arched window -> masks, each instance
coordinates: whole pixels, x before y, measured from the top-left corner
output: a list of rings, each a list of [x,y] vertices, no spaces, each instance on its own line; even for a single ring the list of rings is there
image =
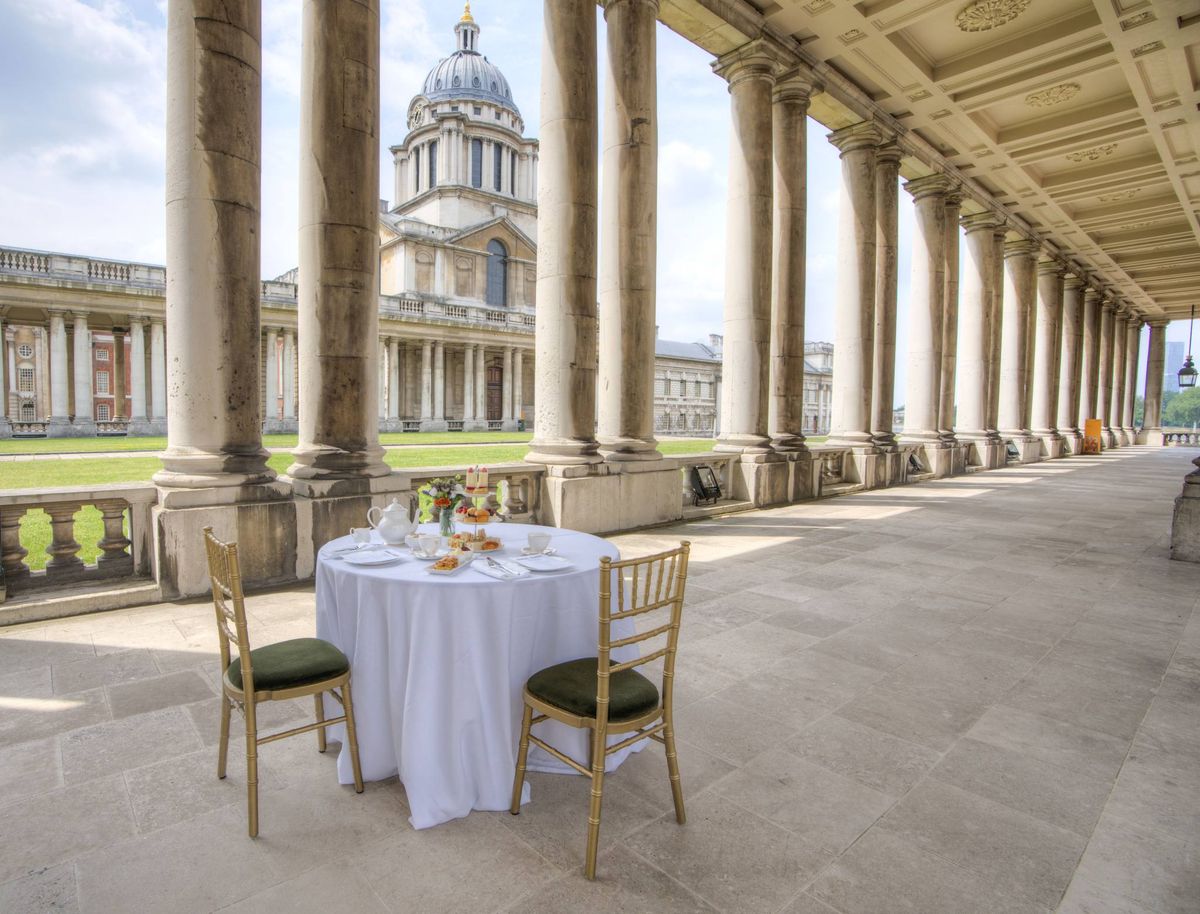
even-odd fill
[[[35,406],[30,403],[23,403],[20,408],[20,417],[22,422],[32,422],[36,421]]]
[[[479,139],[473,139],[471,143],[471,186],[477,188],[482,188],[483,146],[483,142]]]
[[[420,192],[421,182],[421,176],[420,172],[421,164],[421,147],[419,146],[413,150],[412,162],[413,160],[413,190],[415,194]]]
[[[436,187],[438,182],[437,167],[438,142],[436,140],[429,143],[428,148],[428,187],[432,188]]]
[[[503,187],[502,183],[503,155],[503,147],[498,143],[493,143],[493,189],[497,192],[501,192]]]
[[[507,307],[507,274],[508,268],[507,261],[508,253],[504,244],[497,239],[493,239],[487,243],[488,258],[487,269],[486,303],[495,306]]]

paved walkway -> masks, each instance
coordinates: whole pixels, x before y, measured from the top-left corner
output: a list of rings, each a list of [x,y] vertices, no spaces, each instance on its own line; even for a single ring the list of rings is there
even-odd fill
[[[336,784],[332,762],[303,737],[264,746],[263,836],[245,839],[241,751],[232,746],[229,780],[215,780],[215,635],[209,606],[174,603],[0,632],[0,911],[169,912],[229,911],[478,912],[785,912],[789,914],[1046,914],[1196,914],[1200,891],[1200,567],[1167,561],[1171,505],[1194,452],[1141,450],[1005,470],[618,537],[626,555],[687,536],[696,546],[680,659],[678,727],[689,821],[676,826],[660,748],[636,755],[606,782],[599,882],[581,878],[588,787],[582,778],[533,775],[534,800],[519,817],[485,812],[421,833],[406,825],[404,789],[395,781],[372,784],[361,798]],[[253,598],[252,624],[261,641],[312,634],[312,591],[299,588]],[[311,710],[307,702],[273,709],[267,726],[300,718]]]

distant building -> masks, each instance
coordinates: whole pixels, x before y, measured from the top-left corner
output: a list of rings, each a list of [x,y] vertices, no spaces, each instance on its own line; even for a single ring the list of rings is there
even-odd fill
[[[657,338],[655,349],[655,384],[654,388],[655,434],[660,437],[714,437],[720,433],[720,401],[722,337],[713,333],[706,342],[680,342]],[[833,345],[825,342],[805,342],[804,435],[823,435],[829,432],[831,407]]]
[[[1186,356],[1184,342],[1166,342],[1166,358],[1164,368],[1164,381],[1163,388],[1164,392],[1180,392],[1177,374]]]

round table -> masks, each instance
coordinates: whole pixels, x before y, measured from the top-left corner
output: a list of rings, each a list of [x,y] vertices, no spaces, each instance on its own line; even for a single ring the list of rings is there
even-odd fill
[[[390,565],[350,565],[335,554],[352,544],[349,536],[333,541],[319,551],[316,567],[316,635],[337,645],[351,661],[353,698],[362,773],[365,780],[381,780],[398,774],[406,789],[413,827],[424,828],[467,815],[472,809],[501,810],[509,808],[523,705],[521,692],[529,675],[550,665],[597,654],[599,568],[600,557],[618,558],[614,545],[586,533],[532,525],[493,523],[486,528],[504,544],[493,556],[508,561],[518,556],[530,532],[549,532],[556,554],[574,563],[573,569],[500,581],[468,567],[450,576],[435,575],[405,547],[395,549],[403,556]],[[577,760],[587,762],[589,732],[548,721],[538,725],[538,734]],[[532,747],[528,766],[535,770],[570,772],[570,768]],[[337,766],[340,783],[352,783],[351,763],[344,742]],[[608,769],[615,768],[629,754],[627,749],[610,757]],[[327,699],[327,713],[340,715],[340,707]],[[436,525],[425,524],[421,533],[437,533]],[[527,782],[522,802],[530,799]]]

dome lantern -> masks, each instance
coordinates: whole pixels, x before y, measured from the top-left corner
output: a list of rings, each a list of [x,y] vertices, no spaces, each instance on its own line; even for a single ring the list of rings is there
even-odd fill
[[[478,53],[478,38],[480,30],[471,13],[469,1],[467,1],[463,15],[460,20],[455,26],[456,42],[456,51],[462,53]]]

